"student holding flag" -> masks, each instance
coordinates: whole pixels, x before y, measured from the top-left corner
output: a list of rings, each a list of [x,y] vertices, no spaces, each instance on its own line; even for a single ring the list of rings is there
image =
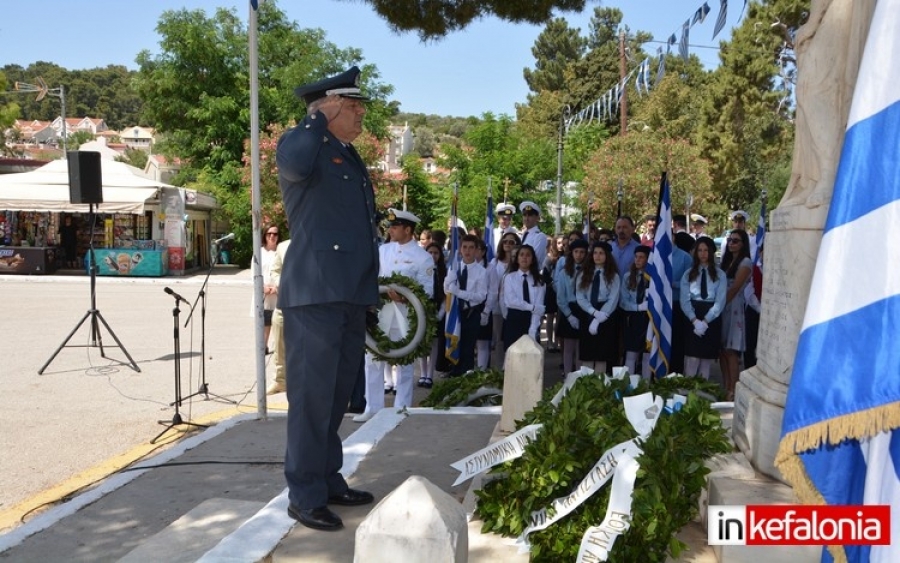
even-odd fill
[[[482,264],[476,260],[479,240],[475,235],[466,235],[461,238],[460,248],[461,260],[460,268],[449,271],[444,282],[444,290],[446,294],[454,297],[458,301],[460,326],[459,353],[459,362],[450,370],[450,376],[459,376],[475,368],[475,350],[478,333],[485,307],[488,289],[488,274]]]

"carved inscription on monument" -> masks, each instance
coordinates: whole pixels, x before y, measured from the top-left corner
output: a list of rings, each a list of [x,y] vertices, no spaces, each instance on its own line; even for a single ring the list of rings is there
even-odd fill
[[[786,385],[789,381],[811,282],[811,274],[814,268],[821,235],[820,231],[799,231],[779,232],[774,230],[767,236],[764,269],[763,297],[758,350],[759,362],[767,376]]]

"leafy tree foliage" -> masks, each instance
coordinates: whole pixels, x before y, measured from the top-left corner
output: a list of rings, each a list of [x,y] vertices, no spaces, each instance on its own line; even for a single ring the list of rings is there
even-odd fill
[[[742,25],[733,31],[731,43],[722,43],[721,65],[713,74],[706,90],[701,111],[702,127],[699,134],[699,140],[712,164],[714,186],[721,199],[731,208],[746,207],[758,200],[761,189],[771,184],[773,171],[781,169],[790,162],[793,133],[789,95],[790,84],[776,80],[781,74],[781,62],[785,56],[790,56],[791,37],[808,15],[809,2],[794,0],[769,0],[763,3],[751,3]]]
[[[619,180],[623,183],[623,213],[636,218],[655,212],[658,201],[659,183],[662,171],[668,171],[672,194],[671,199],[673,210],[683,208],[689,194],[693,196],[694,209],[703,209],[705,213],[721,207],[713,196],[709,170],[699,148],[682,139],[669,139],[651,132],[644,132],[610,138],[593,154],[585,165],[585,176],[583,182],[582,205],[591,202],[592,219],[602,226],[610,227],[614,224],[617,212],[617,195]]]
[[[201,168],[218,174],[234,189],[249,127],[249,84],[247,50],[247,32],[235,11],[219,8],[211,18],[201,10],[164,11],[157,29],[161,36],[161,53],[153,57],[146,51],[138,55],[139,69],[135,87],[145,101],[144,112],[158,129],[167,134],[167,145],[161,150],[180,157],[187,168],[197,173]],[[259,5],[259,115],[261,124],[286,123],[300,115],[301,102],[294,97],[293,90],[297,85],[340,72],[353,64],[361,64],[361,53],[354,49],[341,50],[326,40],[322,30],[301,30],[295,22],[290,22],[274,1]],[[362,65],[366,92],[377,100],[369,105],[366,125],[371,130],[382,131],[390,110],[382,101],[392,88],[377,83],[378,71],[370,65]]]
[[[18,105],[12,102],[8,102],[6,103],[0,103],[0,131],[5,131],[12,126],[17,118],[19,111]],[[8,90],[9,88],[6,78],[3,72],[0,72],[0,92]],[[7,148],[5,142],[2,145],[5,153]]]
[[[550,19],[555,11],[566,11],[581,12],[586,5],[586,0],[521,0],[517,1],[497,0],[469,0],[462,2],[436,2],[432,0],[364,0],[380,14],[394,30],[399,32],[414,31],[424,40],[437,39],[457,30],[461,30],[474,21],[492,15],[509,22],[540,24]]]
[[[19,65],[7,65],[2,68],[11,85],[17,82],[36,85],[41,77],[51,90],[63,86],[66,103],[66,113],[68,117],[82,117],[87,116],[103,119],[110,129],[119,130],[129,126],[147,124],[140,120],[141,101],[130,83],[135,73],[120,65],[112,65],[102,68],[70,71],[52,63],[36,62],[24,68]],[[61,115],[61,101],[58,96],[50,95],[37,102],[35,93],[22,93],[16,101],[22,109],[19,118],[26,120],[37,120],[52,121]]]
[[[566,87],[566,72],[570,64],[579,60],[583,56],[587,42],[586,38],[581,37],[577,29],[570,28],[565,18],[554,18],[547,25],[538,37],[531,51],[535,59],[535,70],[527,68],[523,71],[525,80],[532,92],[536,94],[545,91],[564,91]]]

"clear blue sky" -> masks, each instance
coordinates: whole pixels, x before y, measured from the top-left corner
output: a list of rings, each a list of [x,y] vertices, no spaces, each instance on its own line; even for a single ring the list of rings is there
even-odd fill
[[[323,28],[329,41],[341,48],[354,47],[361,49],[366,62],[374,63],[381,72],[383,81],[396,87],[393,98],[401,102],[401,111],[456,116],[480,115],[485,112],[515,116],[515,104],[525,102],[528,90],[522,75],[523,69],[535,65],[531,49],[543,26],[515,25],[493,19],[483,20],[440,41],[423,45],[414,34],[396,35],[365,3],[349,0],[280,0],[277,5],[302,27]],[[236,7],[240,17],[247,20],[250,2],[237,0],[34,0],[3,3],[0,27],[0,66],[13,63],[26,67],[37,60],[51,62],[71,70],[119,64],[135,70],[135,56],[142,48],[157,53],[159,37],[154,29],[163,11],[173,9],[203,9],[211,16],[217,7]],[[618,7],[624,13],[624,22],[630,29],[647,31],[663,42],[674,32],[680,40],[682,24],[703,4],[703,0],[618,0],[590,3],[583,14],[563,14],[585,36],[594,6]],[[713,42],[711,38],[720,4],[719,0],[706,0],[712,10],[704,23],[692,27],[691,44],[714,46],[730,36],[731,27],[737,24],[743,1],[729,1],[727,27]],[[690,51],[700,57],[707,69],[718,65],[717,50],[693,47]],[[646,52],[656,53],[656,44],[645,45]]]

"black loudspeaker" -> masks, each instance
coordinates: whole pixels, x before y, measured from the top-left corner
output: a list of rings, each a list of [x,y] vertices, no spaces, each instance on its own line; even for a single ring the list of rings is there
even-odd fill
[[[67,153],[69,180],[70,204],[98,204],[103,203],[101,164],[100,152],[91,151],[71,151]]]

